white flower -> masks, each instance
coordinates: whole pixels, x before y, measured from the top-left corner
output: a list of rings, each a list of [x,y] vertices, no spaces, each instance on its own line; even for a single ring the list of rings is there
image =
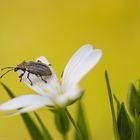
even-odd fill
[[[75,53],[69,61],[64,70],[62,78],[62,83],[58,82],[57,76],[55,74],[51,66],[49,66],[52,72],[52,76],[48,77],[47,79],[47,83],[46,83],[40,79],[42,78],[36,76],[32,74],[30,74],[30,78],[34,85],[30,85],[30,81],[27,78],[27,76],[28,72],[25,73],[22,79],[23,82],[28,86],[38,93],[40,95],[31,94],[20,96],[13,99],[0,105],[0,110],[5,110],[3,111],[9,110],[18,109],[16,113],[22,113],[31,111],[45,106],[58,107],[64,107],[71,104],[75,101],[82,95],[82,91],[79,86],[78,84],[81,79],[97,64],[100,59],[102,55],[102,54],[101,50],[97,49],[93,49],[91,45],[84,45]],[[42,56],[37,59],[38,60],[39,60],[47,65],[49,65],[49,63],[46,58]],[[18,73],[20,74],[23,72],[19,70]]]

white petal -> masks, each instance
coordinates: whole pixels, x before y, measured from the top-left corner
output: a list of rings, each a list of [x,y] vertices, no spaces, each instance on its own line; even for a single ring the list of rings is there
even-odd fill
[[[73,101],[74,101],[81,97],[82,93],[82,90],[78,87],[80,86],[76,85],[68,89],[67,90],[65,94],[67,96],[68,100]]]
[[[15,111],[9,112],[5,112],[4,115],[8,117],[11,116],[17,115],[28,112],[39,109],[40,108],[46,106],[43,104],[34,104],[36,105],[32,105],[25,107],[21,109],[19,109]]]
[[[40,56],[42,57],[39,57],[36,61],[40,60],[41,62],[47,65],[50,65],[49,68],[51,69],[52,75],[50,78],[50,81],[47,82],[51,82],[52,79],[54,81],[52,82],[57,82],[57,80],[58,80],[56,75],[51,65],[46,58],[44,56]]]
[[[36,61],[38,61],[38,60],[47,65],[49,65],[50,64],[48,60],[43,56],[40,56],[39,59],[38,57]]]
[[[72,86],[73,85],[77,84],[91,69],[97,64],[100,59],[102,55],[102,54],[101,50],[96,49],[92,49],[92,46],[90,45],[86,45],[82,47],[72,56],[72,57],[66,66],[65,71],[64,69],[64,74],[62,78],[62,84],[63,88],[68,88]]]
[[[92,51],[92,46],[90,45],[85,45],[79,49],[70,59],[65,68],[63,73],[63,77],[62,77],[64,81],[67,77],[68,79],[68,75],[72,72],[74,68],[76,68],[78,63],[80,62],[78,61],[82,61],[80,60],[84,58],[83,57],[86,53],[86,55]]]
[[[51,66],[49,66],[52,72],[52,76],[50,77],[48,77],[47,82],[49,83],[45,83],[42,79],[41,81],[41,78],[36,76],[37,75],[31,74],[30,73],[30,77],[29,77],[33,84],[32,86],[28,78],[27,77],[28,72],[26,71],[23,77],[22,76],[22,80],[25,84],[38,93],[42,95],[47,94],[49,92],[53,93],[52,92],[53,89],[48,85],[51,84],[51,85],[54,84],[54,86],[57,82],[57,78]],[[39,57],[36,61],[40,60],[41,62],[47,64],[45,65],[49,65],[49,64],[48,60],[44,57],[42,56],[43,57]],[[19,76],[20,75],[24,72],[20,70],[18,72]]]
[[[55,101],[56,105],[60,107],[65,107],[68,101],[68,99],[66,95],[64,94],[59,96],[55,99]]]
[[[45,106],[44,104],[33,104],[35,105],[30,105],[32,106],[25,107],[19,110],[15,113],[16,115],[19,114],[32,111],[35,110],[36,110]]]
[[[70,104],[76,100],[81,97],[82,93],[82,92],[78,85],[74,85],[76,86],[73,86],[68,89],[66,90],[68,91],[63,91],[63,94],[57,97],[55,101],[56,104],[61,107],[64,107]]]
[[[4,103],[0,105],[0,110],[10,110],[17,109],[23,107],[25,107],[38,104],[47,105],[45,106],[49,105],[47,106],[53,105],[49,98],[44,96],[34,95],[22,95],[24,96],[20,96],[10,100],[10,101]]]

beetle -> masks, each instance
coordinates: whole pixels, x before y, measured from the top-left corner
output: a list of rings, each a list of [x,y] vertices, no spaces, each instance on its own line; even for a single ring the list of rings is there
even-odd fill
[[[37,62],[31,61],[27,61],[29,62],[24,61],[16,66],[17,67],[6,67],[1,69],[1,70],[10,69],[2,75],[0,77],[1,78],[6,74],[11,71],[13,70],[15,72],[19,71],[17,70],[22,70],[23,72],[19,77],[20,79],[20,83],[22,80],[22,78],[27,70],[27,73],[28,71],[27,78],[30,82],[31,85],[33,85],[33,83],[30,78],[30,74],[33,74],[39,77],[45,82],[47,83],[48,82],[44,79],[42,78],[45,77],[50,77],[52,74],[52,72],[49,66],[51,66],[51,64],[47,65],[43,63],[39,60]]]

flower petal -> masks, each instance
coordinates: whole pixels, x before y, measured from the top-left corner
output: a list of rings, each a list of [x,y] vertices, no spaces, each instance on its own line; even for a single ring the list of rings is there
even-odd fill
[[[68,77],[68,76],[73,70],[77,65],[81,59],[82,59],[84,55],[90,53],[92,49],[93,48],[89,45],[85,45],[79,49],[71,58],[67,64],[65,68],[63,73],[63,77],[62,77],[64,81],[67,77]]]
[[[9,110],[18,109],[23,107],[34,106],[39,104],[40,105],[44,105],[48,106],[53,105],[53,104],[49,98],[44,96],[34,95],[22,95],[24,96],[20,96],[13,99],[0,105],[0,110]]]
[[[46,94],[48,92],[53,92],[51,91],[52,89],[49,85],[49,84],[53,85],[51,84],[56,84],[57,80],[57,78],[51,66],[49,66],[52,72],[52,76],[48,77],[47,78],[47,83],[44,82],[41,78],[36,76],[36,75],[30,73],[30,76],[29,77],[33,84],[32,86],[31,83],[27,77],[28,73],[27,70],[25,73],[22,78],[22,80],[25,84],[38,93],[42,95]],[[36,61],[38,61],[38,60],[47,65],[49,65],[49,63],[47,59],[44,57],[43,56],[39,57]],[[18,73],[20,75],[24,72],[21,70],[19,70]]]
[[[68,88],[72,86],[73,85],[77,84],[91,69],[97,64],[100,59],[102,55],[102,54],[101,50],[97,49],[92,49],[92,46],[90,45],[85,45],[79,49],[72,57],[69,61],[65,68],[64,73],[62,79],[62,84],[63,88]]]
[[[57,96],[57,98],[55,100],[56,105],[60,107],[65,107],[68,101],[68,99],[66,95],[64,93],[63,95]]]
[[[33,104],[35,105],[31,105],[18,110],[15,112],[9,114],[11,115],[16,115],[28,112],[35,110],[36,110],[45,106],[44,104]]]
[[[51,68],[52,76],[50,77],[50,81],[48,78],[49,81],[47,82],[54,81],[52,82],[57,82],[57,80],[58,80],[56,75],[51,65],[48,61],[44,56],[39,57],[36,61],[38,61],[38,60],[47,65],[49,65],[50,70]]]
[[[68,91],[62,91],[65,93],[61,95],[56,98],[56,101],[55,101],[58,106],[65,107],[67,105],[72,103],[76,100],[81,97],[82,93],[82,91],[79,87],[80,86],[76,85],[73,86],[68,89],[66,90]]]
[[[32,105],[19,109],[15,111],[9,112],[5,112],[4,115],[7,116],[11,116],[18,115],[23,113],[30,112],[34,110],[36,110],[45,106],[44,104],[35,104],[37,105]]]
[[[68,89],[67,90],[65,94],[69,100],[73,102],[74,101],[81,97],[82,93],[82,91],[78,85],[74,85],[74,86]]]

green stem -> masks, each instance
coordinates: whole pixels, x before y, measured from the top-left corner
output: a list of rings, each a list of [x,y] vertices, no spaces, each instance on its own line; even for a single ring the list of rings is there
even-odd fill
[[[67,140],[67,134],[65,134],[67,133],[63,134],[63,140]]]
[[[67,115],[69,119],[73,125],[73,126],[75,129],[77,133],[77,137],[78,136],[80,140],[83,140],[80,130],[73,119],[71,115],[67,109],[65,109]]]

